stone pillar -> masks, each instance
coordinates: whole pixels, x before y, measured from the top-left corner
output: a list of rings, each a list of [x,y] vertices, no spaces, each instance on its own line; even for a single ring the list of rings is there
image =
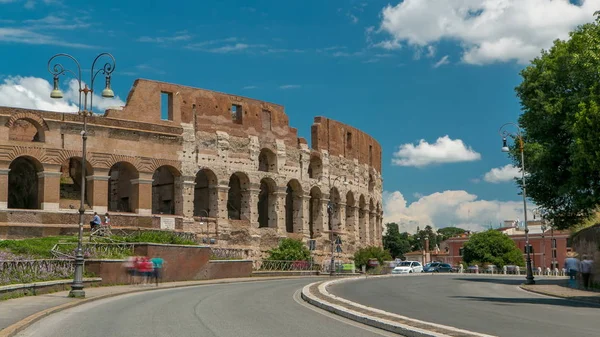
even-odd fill
[[[251,184],[254,185],[242,192],[242,201],[241,220],[249,220],[251,228],[259,228],[258,217],[258,204],[260,189],[255,186],[253,186],[257,184]]]
[[[298,196],[298,198],[301,198],[301,207],[299,208],[299,212],[294,220],[294,231],[297,233],[302,233],[305,239],[310,239],[310,194],[303,194],[302,196]]]
[[[49,170],[45,170],[37,173],[38,179],[38,202],[41,210],[59,211],[60,191],[60,178],[62,174],[59,170],[57,171]]]
[[[3,209],[7,209],[8,207],[8,176],[10,169],[6,168],[2,168],[1,170],[0,168],[0,210]]]
[[[110,176],[106,175],[92,175],[90,176],[86,176],[87,183],[86,186],[86,194],[88,197],[88,202],[94,211],[102,214],[108,212],[108,185]]]
[[[183,216],[185,201],[186,199],[183,186],[186,179],[182,176],[178,177],[174,177],[174,182],[173,189],[174,215]],[[193,191],[192,189],[191,199],[193,204]]]
[[[375,229],[376,233],[375,238],[375,245],[377,246],[381,246],[382,233],[381,232],[382,228],[381,227],[381,219],[379,214],[376,215]]]
[[[358,222],[358,208],[353,206],[346,206],[346,214],[345,229],[348,233],[347,238],[348,241],[354,243],[359,241]]]
[[[314,231],[316,236],[321,236],[321,235],[328,239],[329,235],[321,232],[330,230],[329,229],[329,219],[328,207],[329,199],[323,198],[321,198],[321,202],[320,207],[316,209],[319,213],[321,216],[321,223],[315,223]]]
[[[175,182],[175,193],[180,192],[181,196],[181,213],[178,213],[178,205],[176,201],[175,213],[183,215],[184,218],[193,218],[194,214],[194,189],[196,184],[195,181],[195,177],[187,176],[182,176],[179,183]],[[177,200],[177,196],[175,199]]]
[[[271,195],[274,199],[273,201],[269,201],[274,202],[274,206],[271,213],[270,211],[269,218],[270,227],[277,228],[277,231],[280,236],[286,236],[286,198],[287,194],[285,188],[278,190]]]
[[[217,228],[217,232],[220,234],[229,234],[231,230],[228,219],[228,207],[227,209],[229,185],[216,185],[214,186],[209,186],[210,192],[210,212],[209,216],[216,218]],[[214,190],[215,195],[212,194]],[[243,204],[243,198],[242,200],[242,206]]]
[[[369,241],[368,220],[368,214],[366,209],[359,209],[359,223],[360,241],[360,245],[363,246],[367,246]]]
[[[337,229],[342,232],[343,232],[344,238],[345,238],[347,234],[346,219],[346,204],[344,203],[339,203],[337,209],[336,214],[337,212]]]
[[[375,216],[376,218],[376,214],[374,211],[370,211],[372,212],[369,212],[369,238],[369,245],[375,245],[376,241],[376,221]]]
[[[140,178],[131,180],[132,189],[131,193],[130,202],[130,208],[136,213],[140,215],[152,215],[152,185],[153,181],[152,177],[152,173],[144,173],[140,172]]]

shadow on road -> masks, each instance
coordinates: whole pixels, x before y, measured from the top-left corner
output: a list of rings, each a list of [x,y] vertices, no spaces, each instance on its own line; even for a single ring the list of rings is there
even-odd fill
[[[513,285],[517,286],[525,283],[525,277],[491,277],[462,277],[456,278],[456,280],[474,282],[492,283],[499,284],[509,285]],[[561,279],[537,278],[535,280],[536,284],[545,285],[550,285],[567,286],[567,280]]]
[[[525,304],[548,305],[553,305],[566,307],[583,308],[600,308],[600,305],[592,303],[577,302],[573,301],[579,299],[575,297],[570,300],[555,298],[508,298],[488,297],[466,296],[452,296],[452,298],[469,300],[476,301],[491,302],[501,304]]]

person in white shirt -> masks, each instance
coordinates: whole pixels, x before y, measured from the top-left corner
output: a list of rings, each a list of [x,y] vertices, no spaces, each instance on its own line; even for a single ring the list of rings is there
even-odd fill
[[[589,286],[590,276],[591,276],[593,264],[593,260],[589,259],[587,255],[583,255],[583,259],[580,264],[580,272],[582,276],[583,285],[586,290],[588,290]]]
[[[564,267],[568,276],[569,276],[569,287],[575,288],[576,286],[576,278],[578,271],[579,264],[579,260],[576,258],[574,253],[573,252],[569,252],[566,259],[564,263]]]

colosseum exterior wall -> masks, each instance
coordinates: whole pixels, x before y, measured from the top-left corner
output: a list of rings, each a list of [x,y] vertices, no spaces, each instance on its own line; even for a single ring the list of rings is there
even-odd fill
[[[252,249],[257,256],[276,245],[281,237],[317,240],[315,257],[318,261],[330,254],[330,229],[342,236],[344,254],[352,254],[359,246],[381,245],[382,213],[381,147],[374,138],[355,128],[324,117],[315,117],[311,132],[312,149],[290,124],[283,106],[243,97],[172,84],[137,79],[122,110],[112,109],[88,119],[88,131],[86,177],[86,212],[111,213],[114,226],[160,227],[193,232],[220,247]],[[72,226],[79,206],[79,182],[81,178],[81,116],[73,114],[0,107],[0,228],[16,227]]]

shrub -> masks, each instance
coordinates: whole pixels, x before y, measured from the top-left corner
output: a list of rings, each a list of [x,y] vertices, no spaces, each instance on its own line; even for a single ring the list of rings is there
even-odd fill
[[[310,256],[310,252],[304,243],[300,240],[293,239],[289,238],[284,238],[286,239],[281,240],[278,247],[268,251],[269,256],[266,260],[296,261],[305,261],[309,260]]]
[[[360,248],[354,255],[354,261],[356,266],[360,268],[361,266],[366,265],[368,269],[368,260],[372,258],[378,260],[380,266],[383,265],[384,261],[393,259],[388,251],[376,246],[370,246],[368,247]]]

